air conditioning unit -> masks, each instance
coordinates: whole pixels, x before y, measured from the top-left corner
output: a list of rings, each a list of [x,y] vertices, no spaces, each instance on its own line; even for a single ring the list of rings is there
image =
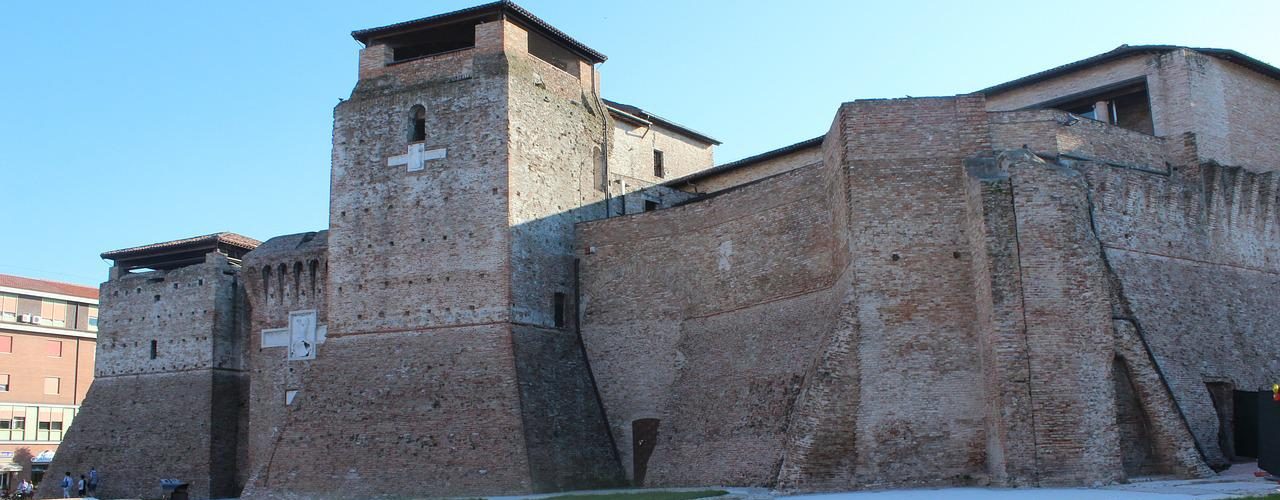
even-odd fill
[[[31,315],[27,314],[21,314],[17,315],[17,321],[20,323],[30,323],[31,321]]]
[[[30,322],[33,324],[37,324],[38,325],[43,323],[43,319],[41,316],[33,315]]]

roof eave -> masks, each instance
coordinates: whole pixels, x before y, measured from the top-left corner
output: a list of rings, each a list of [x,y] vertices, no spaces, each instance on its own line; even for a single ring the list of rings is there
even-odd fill
[[[379,27],[353,31],[351,34],[354,39],[367,46],[371,40],[387,36],[420,29],[436,24],[445,24],[492,14],[511,15],[527,27],[538,31],[593,64],[602,63],[607,60],[607,56],[574,39],[522,7],[508,0],[504,0],[459,10]]]

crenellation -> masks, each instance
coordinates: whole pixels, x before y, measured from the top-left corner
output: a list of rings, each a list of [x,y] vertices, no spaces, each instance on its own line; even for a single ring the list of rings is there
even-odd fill
[[[1238,456],[1219,436],[1236,435],[1225,404],[1280,377],[1276,321],[1280,228],[1276,111],[1280,71],[1228,50],[1129,46],[967,95],[850,101],[840,105],[825,135],[714,167],[715,139],[635,106],[603,99],[597,65],[605,58],[509,1],[360,31],[359,80],[348,99],[335,106],[328,229],[253,240],[227,232],[104,253],[116,262],[103,289],[97,379],[58,456],[57,467],[129,463],[103,493],[113,496],[157,496],[160,476],[188,480],[195,498],[314,499],[505,495],[624,486],[750,486],[792,492],[904,487],[1102,485],[1158,474],[1208,478]],[[154,450],[156,461],[129,460],[133,449]]]

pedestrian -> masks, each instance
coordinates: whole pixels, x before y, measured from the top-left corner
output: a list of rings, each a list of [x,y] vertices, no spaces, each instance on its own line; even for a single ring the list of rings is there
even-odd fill
[[[86,491],[87,485],[86,476],[82,473],[77,484],[77,496],[82,498],[86,496]]]
[[[98,472],[96,471],[96,467],[91,467],[88,478],[88,492],[90,497],[96,497],[96,493],[98,488],[99,482]]]
[[[69,471],[67,471],[61,481],[60,485],[62,488],[63,494],[63,498],[70,498],[70,494],[73,483],[72,477]]]

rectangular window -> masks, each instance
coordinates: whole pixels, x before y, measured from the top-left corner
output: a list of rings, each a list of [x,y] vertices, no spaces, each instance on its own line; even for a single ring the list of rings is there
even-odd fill
[[[42,319],[41,325],[45,326],[60,327],[66,327],[67,313],[67,302],[63,301],[48,299],[41,299],[40,303],[41,311],[40,315]]]
[[[158,354],[158,344],[157,340],[150,340],[150,359],[156,359]]]
[[[87,323],[87,327],[89,331],[94,332],[98,331],[98,318],[96,315],[96,311],[94,311],[89,314],[95,314],[88,317]]]
[[[0,321],[9,322],[17,322],[17,296],[14,294],[4,293],[0,293]]]
[[[11,429],[12,421],[10,420],[0,420],[0,431],[6,431]]]
[[[662,151],[654,149],[653,154],[653,166],[654,176],[660,178],[665,178],[665,173],[664,156]]]
[[[51,395],[56,395],[60,393],[60,379],[56,377],[46,377],[44,380],[44,394]]]
[[[13,336],[0,336],[0,353],[12,353]]]
[[[10,378],[10,374],[0,374],[0,392],[8,392],[9,390]]]
[[[26,416],[14,416],[12,420],[12,430],[25,430]]]
[[[655,201],[649,200],[644,200],[644,210],[645,212],[657,210],[659,207],[659,203]]]
[[[46,342],[46,352],[47,356],[52,357],[62,357],[62,353],[63,345],[62,341],[56,340],[50,340]]]
[[[565,319],[566,297],[564,293],[557,293],[554,294],[553,302],[554,316],[554,326],[558,328],[564,327],[566,322]]]

